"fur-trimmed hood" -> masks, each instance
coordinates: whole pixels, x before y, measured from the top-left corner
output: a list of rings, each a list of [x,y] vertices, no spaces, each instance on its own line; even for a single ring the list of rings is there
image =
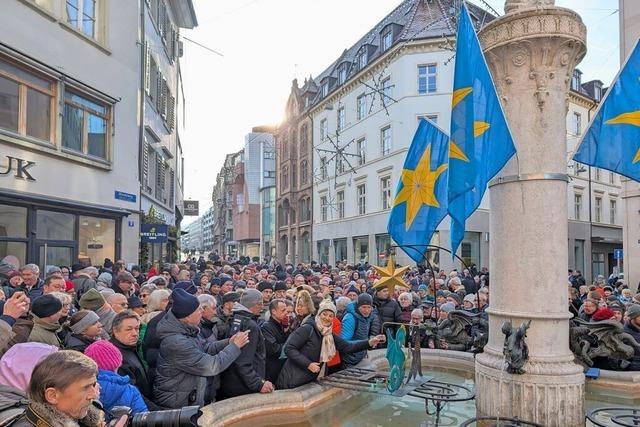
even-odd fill
[[[35,402],[31,402],[24,415],[13,426],[20,427],[27,426],[50,427],[102,427],[105,425],[104,418],[104,414],[100,408],[94,405],[90,405],[88,413],[82,420],[75,420],[60,412],[53,407],[49,405]]]

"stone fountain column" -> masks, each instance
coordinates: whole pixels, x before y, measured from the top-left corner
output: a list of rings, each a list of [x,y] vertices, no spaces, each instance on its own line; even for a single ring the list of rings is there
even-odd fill
[[[584,378],[581,367],[575,364],[569,346],[567,280],[568,246],[566,120],[569,86],[574,68],[586,53],[586,29],[578,15],[569,9],[554,7],[554,0],[506,0],[506,14],[487,25],[479,36],[511,129],[518,153],[490,185],[491,210],[490,223],[491,240],[490,251],[491,290],[489,316],[490,328],[489,341],[483,353],[476,357],[477,416],[515,417],[547,426],[584,426]],[[512,375],[504,372],[502,323],[507,319],[516,327],[528,320],[532,320],[527,339],[530,356],[523,375]]]

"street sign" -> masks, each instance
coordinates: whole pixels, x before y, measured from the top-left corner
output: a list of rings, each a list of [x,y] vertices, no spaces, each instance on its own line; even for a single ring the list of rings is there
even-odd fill
[[[134,194],[119,191],[115,191],[114,197],[115,199],[134,203],[136,202],[136,195]]]
[[[168,225],[164,224],[141,224],[140,237],[141,243],[166,243],[168,238]]]
[[[183,204],[184,211],[184,215],[187,216],[198,216],[199,214],[199,201],[187,200],[185,200]]]
[[[623,259],[623,249],[614,249],[614,259],[620,260],[618,259]]]

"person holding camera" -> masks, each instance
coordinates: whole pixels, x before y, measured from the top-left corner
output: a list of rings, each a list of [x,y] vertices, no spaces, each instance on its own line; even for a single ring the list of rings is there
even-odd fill
[[[198,298],[177,287],[172,294],[172,307],[158,324],[156,333],[161,341],[154,384],[153,395],[156,404],[169,408],[179,408],[196,405],[204,406],[207,387],[207,377],[215,377],[228,368],[241,354],[241,350],[249,341],[249,332],[238,332],[226,340],[212,342],[202,339],[199,335],[199,327],[202,317],[202,312]]]

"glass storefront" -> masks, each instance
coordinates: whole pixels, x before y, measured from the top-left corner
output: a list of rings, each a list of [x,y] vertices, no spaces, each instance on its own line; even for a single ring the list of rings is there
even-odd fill
[[[320,263],[327,264],[329,263],[329,240],[322,240],[317,242],[317,246],[319,261]]]
[[[69,266],[79,261],[94,265],[101,265],[106,257],[115,261],[119,255],[118,241],[120,217],[111,218],[94,216],[84,213],[82,207],[57,209],[51,206],[41,207],[37,205],[20,206],[7,203],[0,203],[0,259],[8,255],[16,256],[21,264],[32,263],[38,264],[43,272],[48,265],[64,265]]]
[[[389,234],[384,234],[380,235],[376,235],[375,240],[376,238],[376,262],[378,266],[386,265],[391,248],[391,240]]]
[[[364,236],[360,237],[353,237],[354,263],[364,263],[369,261],[369,255],[368,257],[369,249],[369,240],[368,236]]]
[[[335,261],[336,265],[338,262],[347,260],[348,255],[347,254],[347,242],[346,238],[344,239],[335,239],[334,241]]]
[[[480,242],[481,232],[465,232],[463,240],[461,244],[461,257],[468,266],[474,265],[481,266],[480,257]],[[462,265],[461,268],[465,268]]]

